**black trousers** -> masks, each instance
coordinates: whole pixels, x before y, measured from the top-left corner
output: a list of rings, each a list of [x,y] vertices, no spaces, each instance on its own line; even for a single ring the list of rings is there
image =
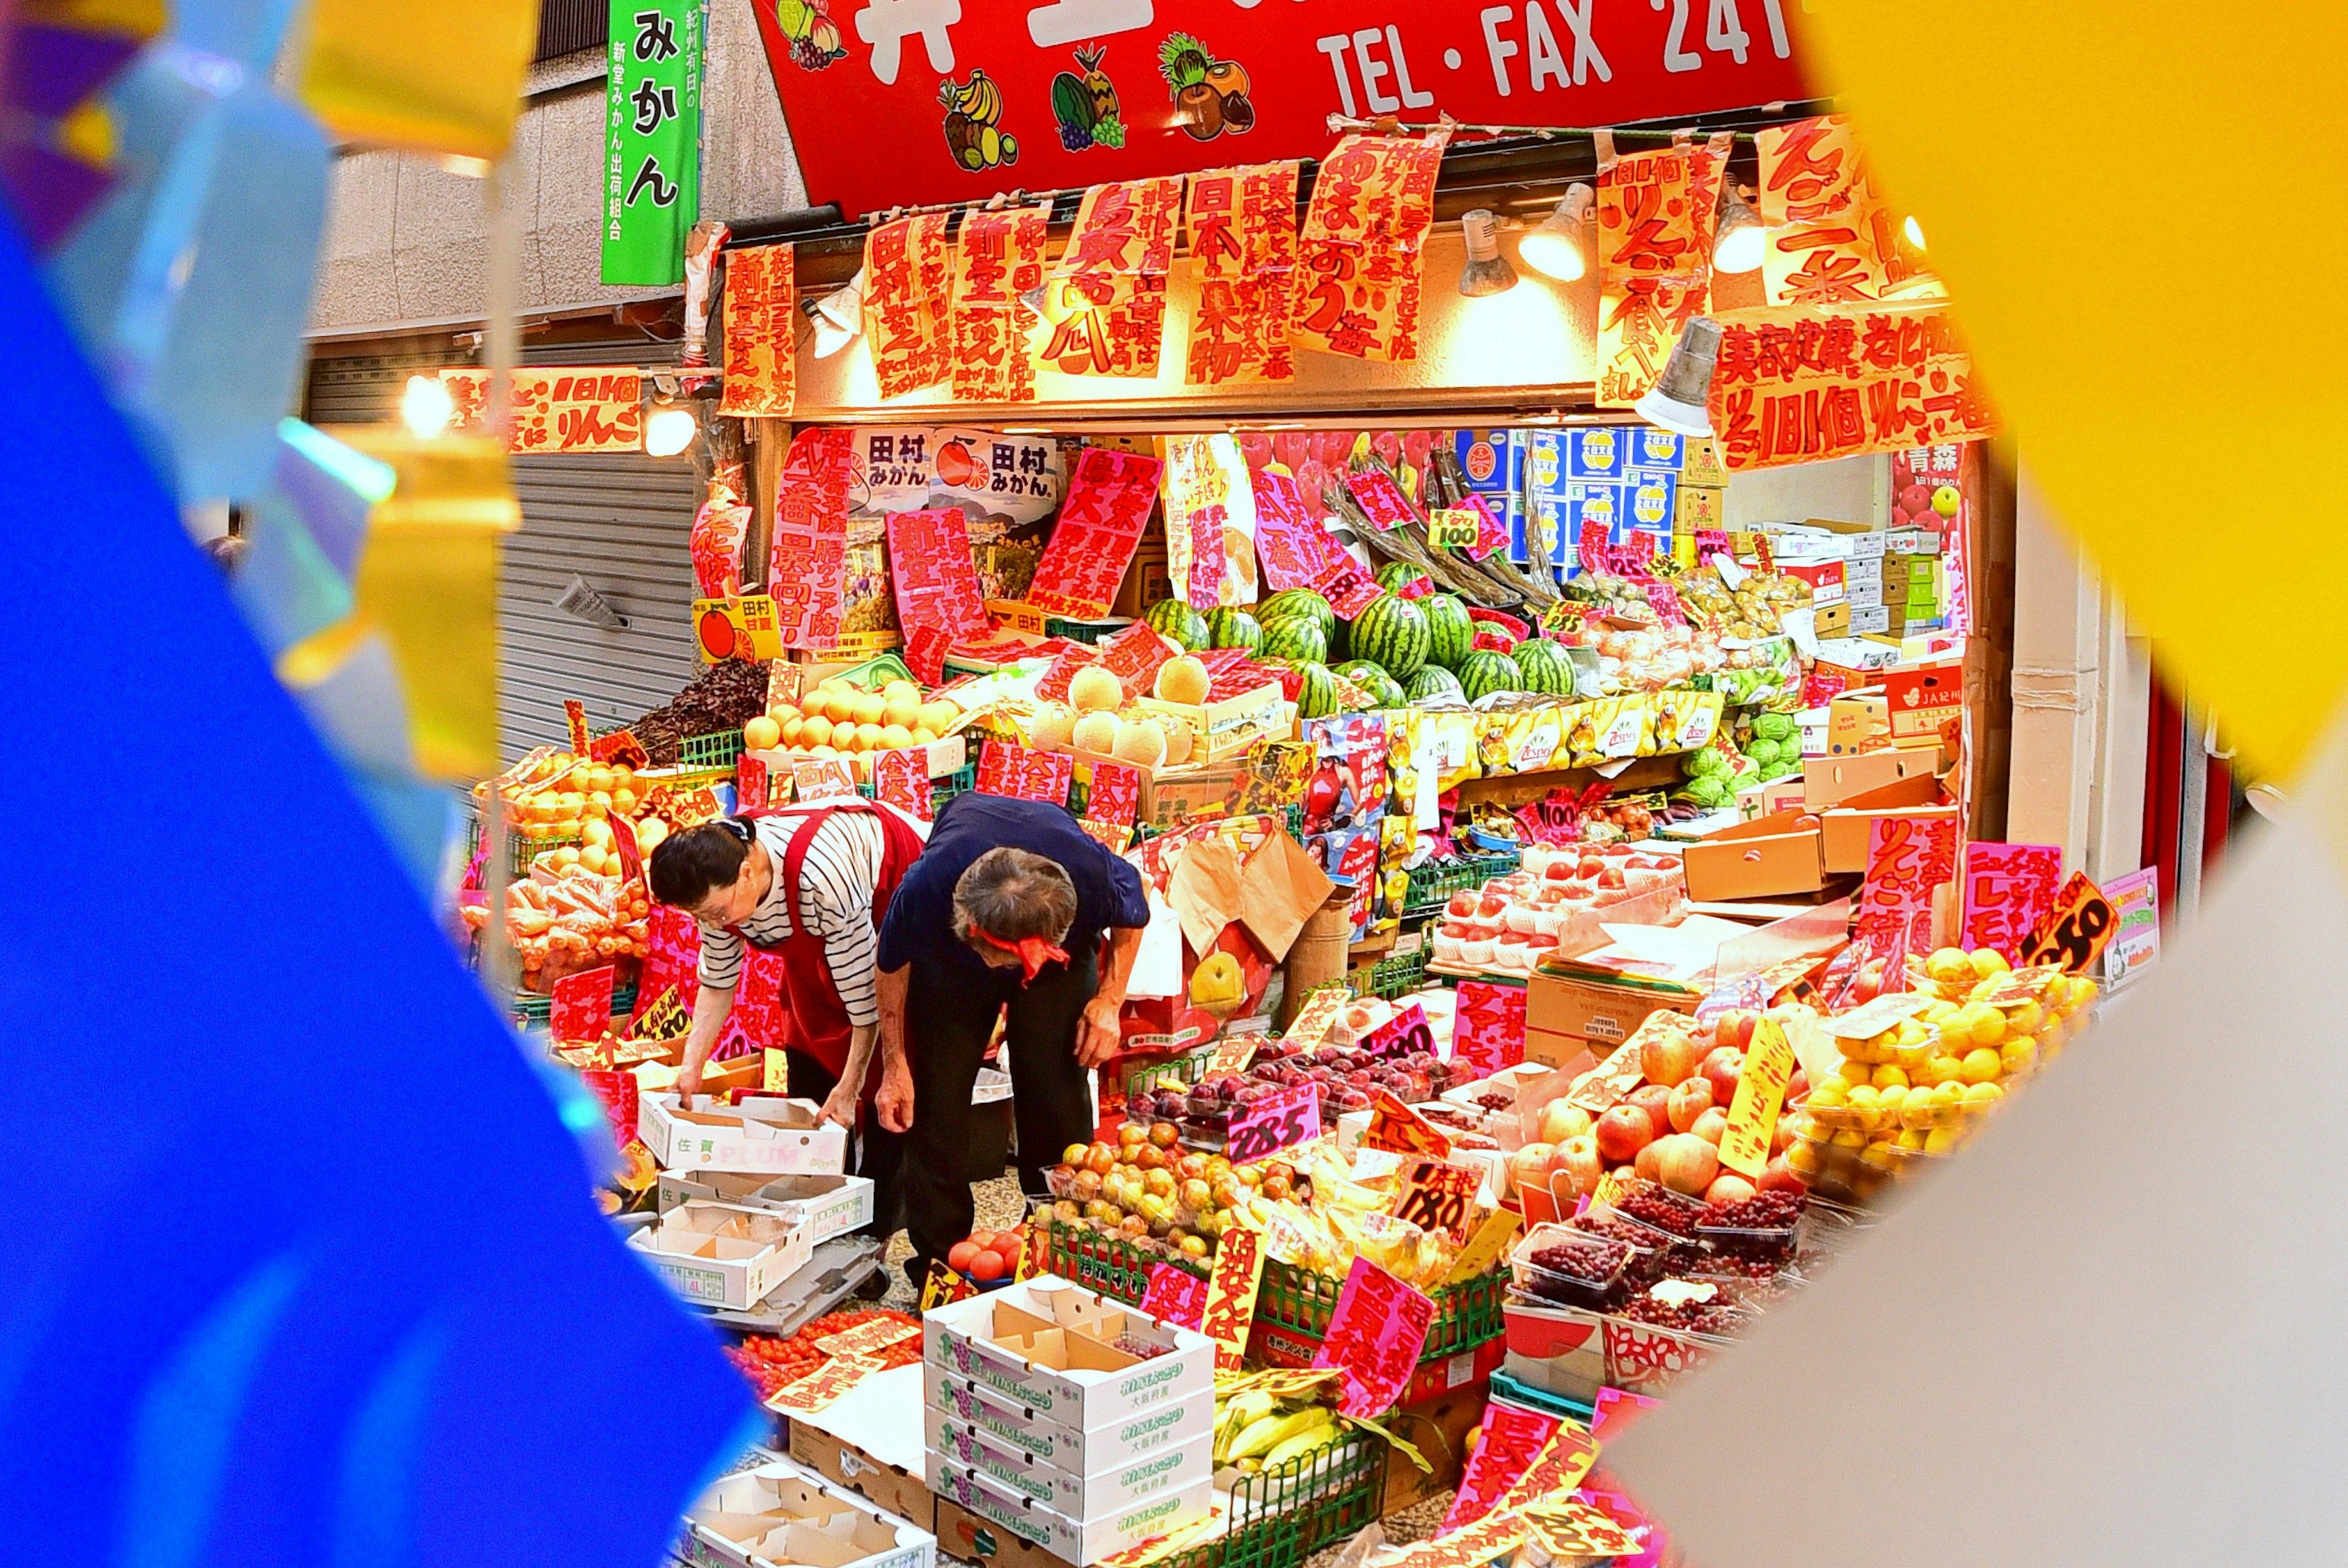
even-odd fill
[[[860,1118],[860,1150],[849,1173],[870,1180],[874,1184],[874,1219],[857,1233],[886,1241],[901,1226],[902,1157],[910,1134],[891,1133],[880,1124],[877,1111],[867,1106]],[[798,1049],[787,1049],[788,1089],[791,1097],[824,1103],[838,1085],[838,1077],[814,1057]]]
[[[971,1112],[976,1078],[999,1010],[1007,1006],[1006,1053],[1013,1083],[1020,1184],[1030,1196],[1046,1193],[1043,1173],[1057,1162],[1067,1144],[1091,1142],[1095,1125],[1089,1093],[1089,1071],[1076,1064],[1074,1046],[1083,1008],[1097,992],[1097,959],[1086,953],[1067,965],[1051,964],[1023,988],[1018,968],[991,969],[983,979],[915,960],[908,979],[907,1050],[915,1090],[914,1120],[907,1144],[903,1187],[911,1250],[906,1271],[917,1285],[925,1277],[929,1260],[943,1256],[973,1228],[974,1204],[967,1176]]]

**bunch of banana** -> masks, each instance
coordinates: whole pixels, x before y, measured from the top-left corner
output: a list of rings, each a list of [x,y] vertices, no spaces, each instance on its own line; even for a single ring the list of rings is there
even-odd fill
[[[1219,1468],[1229,1465],[1248,1472],[1273,1469],[1331,1444],[1343,1433],[1334,1412],[1327,1406],[1301,1396],[1282,1397],[1267,1388],[1256,1388],[1219,1404],[1211,1447],[1212,1460]]]

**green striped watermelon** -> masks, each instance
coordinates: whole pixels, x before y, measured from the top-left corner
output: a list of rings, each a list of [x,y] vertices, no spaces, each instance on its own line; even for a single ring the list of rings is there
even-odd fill
[[[1374,581],[1389,594],[1400,594],[1411,584],[1423,581],[1431,582],[1431,578],[1425,570],[1406,561],[1390,560],[1380,565],[1373,573]]]
[[[1282,659],[1295,662],[1326,663],[1329,654],[1328,638],[1320,625],[1306,614],[1294,613],[1263,621],[1258,652],[1265,658]]]
[[[1308,719],[1328,716],[1339,712],[1337,690],[1330,671],[1323,663],[1308,661],[1301,665],[1302,681],[1297,705],[1299,717]]]
[[[1460,680],[1464,695],[1472,702],[1494,692],[1523,690],[1522,678],[1516,661],[1509,656],[1488,651],[1480,650],[1470,653],[1456,672]]]
[[[1427,661],[1430,639],[1426,620],[1416,604],[1389,593],[1372,601],[1351,624],[1350,651],[1354,657],[1377,663],[1398,681],[1406,680]]]
[[[1439,696],[1464,696],[1459,681],[1450,671],[1430,662],[1416,672],[1404,686],[1406,701],[1414,704]]]
[[[1399,708],[1406,705],[1406,697],[1403,688],[1394,678],[1390,671],[1377,663],[1367,660],[1356,660],[1338,667],[1338,673],[1370,694],[1377,709]]]
[[[1146,607],[1142,619],[1153,630],[1174,641],[1186,651],[1194,651],[1209,647],[1209,626],[1205,617],[1182,601],[1169,598]]]
[[[1558,643],[1545,639],[1532,639],[1519,643],[1510,656],[1518,666],[1522,690],[1570,697],[1575,692],[1575,676],[1569,658]]]
[[[1310,589],[1292,589],[1276,593],[1259,603],[1256,612],[1259,620],[1268,628],[1272,621],[1292,615],[1303,615],[1318,626],[1324,638],[1334,638],[1339,624],[1338,617],[1325,598]]]
[[[1226,607],[1214,610],[1207,617],[1210,645],[1215,648],[1258,649],[1262,641],[1262,629],[1254,617],[1239,609]]]
[[[1433,594],[1416,602],[1426,623],[1429,635],[1428,662],[1453,671],[1472,649],[1476,628],[1462,600],[1452,594]]]

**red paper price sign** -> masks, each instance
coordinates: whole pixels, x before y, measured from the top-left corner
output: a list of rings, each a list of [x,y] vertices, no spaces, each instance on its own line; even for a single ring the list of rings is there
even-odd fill
[[[643,864],[635,825],[623,813],[613,812],[608,815],[614,847],[622,865],[621,877],[624,883],[633,884],[639,882],[643,876]]]
[[[1139,1308],[1149,1317],[1197,1330],[1204,1319],[1210,1287],[1210,1282],[1168,1262],[1153,1265]]]
[[[1481,981],[1464,981],[1457,988],[1457,1002],[1452,1057],[1454,1063],[1478,1077],[1490,1076],[1523,1060],[1528,998],[1528,987]]]
[[[1956,851],[1956,824],[1952,818],[1878,817],[1871,822],[1869,866],[1859,896],[1854,934],[1880,948],[1896,936],[1913,952],[1931,951],[1931,897],[1934,889],[1954,877]]]
[[[1751,1178],[1758,1178],[1767,1164],[1771,1144],[1787,1088],[1797,1064],[1796,1051],[1781,1026],[1766,1016],[1756,1022],[1745,1068],[1727,1113],[1727,1122],[1719,1145],[1721,1163]]]
[[[765,760],[747,753],[737,760],[736,793],[737,809],[744,812],[762,810],[769,804],[769,769]]]
[[[1249,1163],[1320,1136],[1323,1130],[1320,1110],[1321,1085],[1310,1081],[1254,1101],[1233,1116],[1227,1136],[1226,1155],[1234,1163]]]
[[[1468,551],[1471,559],[1483,559],[1508,543],[1507,524],[1496,513],[1481,495],[1470,493],[1465,506],[1477,517],[1478,537]]]
[[[2022,961],[2024,968],[2057,964],[2073,973],[2085,973],[2100,955],[2117,924],[2113,906],[2082,871],[2067,879],[2049,915],[2024,946]]]
[[[1649,602],[1664,626],[1669,627],[1684,623],[1688,618],[1673,587],[1660,581],[1648,583],[1644,590]]]
[[[1372,525],[1382,531],[1416,520],[1417,513],[1392,476],[1382,469],[1373,468],[1351,475],[1346,481],[1347,490]]]
[[[1446,1515],[1438,1533],[1445,1536],[1486,1516],[1517,1476],[1526,1473],[1561,1423],[1560,1419],[1518,1406],[1495,1401],[1488,1407],[1483,1422],[1483,1436],[1462,1477],[1451,1508]]]
[[[1498,1503],[1502,1510],[1527,1507],[1569,1493],[1588,1474],[1595,1460],[1599,1447],[1591,1431],[1574,1421],[1561,1422],[1529,1466],[1510,1479]]]
[[[1715,556],[1727,556],[1734,559],[1734,552],[1728,532],[1718,529],[1698,529],[1695,534],[1695,554],[1699,565],[1708,564]]]
[[[1993,948],[2012,962],[2019,961],[2024,940],[2040,926],[2054,907],[2062,886],[2062,848],[2055,845],[1974,842],[1964,846],[1962,946],[1971,950]]]
[[[576,700],[565,700],[563,705],[572,753],[578,756],[583,757],[589,755],[590,743],[583,704]]]
[[[954,641],[953,636],[941,627],[924,622],[907,622],[905,630],[906,645],[905,658],[909,668],[924,685],[935,686],[943,682],[943,659]]]
[[[902,810],[918,820],[926,821],[932,817],[932,794],[928,775],[926,748],[916,747],[886,751],[878,754],[873,763],[876,799]]]
[[[1387,1021],[1362,1037],[1355,1049],[1359,1054],[1385,1057],[1396,1057],[1434,1050],[1434,1037],[1422,1006],[1413,1001],[1399,1009]]]
[[[1105,615],[1136,548],[1156,499],[1161,465],[1158,458],[1088,446],[1079,459],[1028,596],[1028,602],[1050,612],[1082,619]]]
[[[1610,531],[1606,523],[1586,520],[1581,526],[1577,547],[1577,557],[1582,571],[1592,573],[1605,573],[1609,569]]]
[[[597,1069],[581,1071],[580,1076],[602,1105],[618,1147],[623,1149],[638,1136],[638,1081],[633,1071],[613,1069]]]
[[[1416,1225],[1424,1232],[1447,1234],[1457,1246],[1464,1246],[1475,1225],[1475,1198],[1483,1183],[1482,1170],[1453,1164],[1439,1159],[1417,1159],[1406,1165],[1394,1212],[1396,1218]]]
[[[975,792],[1008,797],[1065,804],[1073,780],[1074,758],[1065,753],[1036,752],[1012,743],[990,741],[983,745],[973,787]]]
[[[1219,1239],[1200,1331],[1216,1343],[1215,1362],[1218,1370],[1241,1370],[1267,1254],[1261,1235],[1244,1223],[1228,1226]]]
[[[1453,1150],[1452,1142],[1444,1132],[1386,1090],[1381,1089],[1374,1096],[1371,1118],[1363,1140],[1363,1146],[1401,1154],[1425,1156],[1437,1161],[1447,1160]]]
[[[1097,763],[1091,765],[1092,777],[1085,816],[1096,822],[1130,826],[1138,817],[1142,779],[1138,768],[1125,764]]]
[[[1364,1257],[1355,1256],[1330,1321],[1327,1336],[1313,1356],[1312,1366],[1339,1369],[1344,1388],[1339,1409],[1345,1414],[1366,1419],[1392,1408],[1418,1364],[1435,1310],[1432,1299]]]
[[[1457,550],[1472,550],[1480,538],[1478,516],[1473,510],[1464,507],[1446,507],[1431,511],[1428,516],[1427,537],[1429,545]]]
[[[780,1389],[767,1402],[768,1409],[788,1413],[814,1414],[823,1409],[882,1368],[879,1357],[850,1355],[832,1358],[816,1370]]]
[[[891,1318],[873,1318],[838,1333],[819,1338],[815,1342],[816,1348],[831,1357],[876,1355],[888,1348],[922,1332],[921,1325]]]
[[[1348,563],[1334,571],[1319,589],[1341,620],[1352,620],[1384,592],[1368,574],[1351,563],[1348,557]]]
[[[552,989],[550,1019],[551,1035],[559,1044],[596,1040],[603,1034],[611,1018],[614,968],[608,965],[558,979]]]

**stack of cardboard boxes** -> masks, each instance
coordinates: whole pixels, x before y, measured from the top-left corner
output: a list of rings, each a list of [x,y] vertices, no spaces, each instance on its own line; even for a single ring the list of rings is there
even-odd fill
[[[1512,560],[1545,560],[1569,577],[1580,571],[1578,547],[1585,523],[1603,526],[1612,545],[1626,545],[1634,531],[1643,531],[1692,566],[1695,532],[1723,528],[1722,494],[1726,479],[1712,439],[1686,437],[1646,425],[1628,424],[1573,428],[1486,428],[1457,431],[1455,450],[1468,484],[1509,526]]]

